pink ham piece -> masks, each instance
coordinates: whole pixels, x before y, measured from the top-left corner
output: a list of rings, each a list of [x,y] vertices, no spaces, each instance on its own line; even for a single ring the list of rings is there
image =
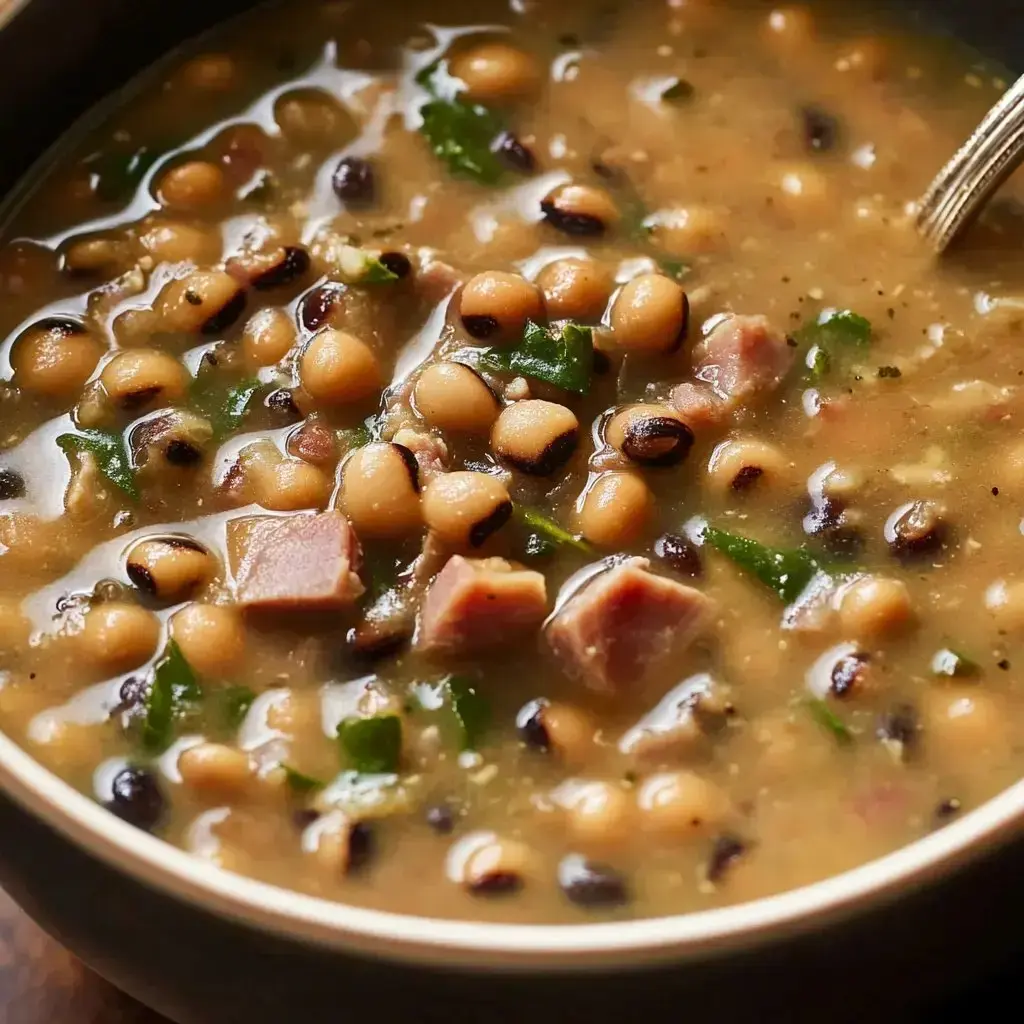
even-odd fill
[[[424,599],[415,644],[418,649],[432,651],[474,651],[512,642],[539,628],[547,613],[546,579],[538,572],[517,568],[502,558],[470,559],[457,555],[451,557],[430,586]]]
[[[735,315],[727,317],[715,326],[695,350],[694,375],[698,383],[686,382],[674,389],[670,401],[685,419],[689,414],[699,421],[709,421],[731,412],[737,407],[762,398],[774,391],[786,376],[794,360],[795,352],[784,333],[773,328],[764,316]]]
[[[228,553],[238,605],[248,609],[275,610],[329,611],[351,607],[365,589],[357,574],[361,556],[358,541],[346,518],[336,510],[317,514],[280,517],[255,516],[235,519],[228,524]]]
[[[547,630],[547,640],[568,673],[596,691],[615,693],[640,683],[647,674],[672,655],[680,655],[700,633],[710,617],[714,603],[700,591],[649,572],[647,559],[633,558],[603,573],[570,598],[554,617]]]

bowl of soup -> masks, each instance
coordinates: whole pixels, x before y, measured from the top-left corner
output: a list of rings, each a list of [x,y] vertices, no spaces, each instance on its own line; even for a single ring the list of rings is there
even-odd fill
[[[1024,311],[1020,216],[1005,202],[942,262],[915,235],[914,206],[931,176],[1007,86],[1007,72],[939,33],[944,23],[891,18],[884,10],[721,2],[348,4],[286,0],[247,11],[167,55],[69,128],[71,117],[164,49],[231,10],[179,11],[150,33],[115,3],[59,30],[53,69],[24,66],[54,12],[33,0],[0,37],[53,116],[33,119],[25,138],[54,147],[9,189],[0,241],[0,766],[6,883],[38,918],[100,971],[179,1020],[271,1020],[300,1004],[318,1020],[346,988],[422,1020],[439,992],[488,1012],[605,1012],[618,1000],[711,999],[731,1012],[791,1004],[795,976],[815,976],[799,1012],[819,1011],[851,964],[870,977],[836,1014],[929,992],[928,961],[955,948],[965,970],[991,953],[976,937],[1019,908],[1004,890],[1009,854],[952,872],[1013,836],[1021,807],[1024,580],[1016,570],[1024,479],[1018,334]]]

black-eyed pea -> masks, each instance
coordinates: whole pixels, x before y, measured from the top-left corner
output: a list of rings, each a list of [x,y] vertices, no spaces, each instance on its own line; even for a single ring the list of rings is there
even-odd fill
[[[123,239],[106,236],[93,236],[71,241],[63,251],[62,265],[64,270],[71,274],[113,276],[128,268],[133,262],[130,244]]]
[[[469,833],[457,840],[449,850],[446,863],[446,874],[451,881],[464,887],[468,892],[478,896],[495,896],[513,893],[521,889],[536,870],[535,853],[522,842],[490,832]]]
[[[1013,720],[1012,714],[1000,695],[986,691],[976,686],[944,686],[926,690],[921,698],[922,738],[932,758],[953,768],[964,765],[1008,763],[1012,750],[1011,724]]]
[[[170,632],[188,663],[200,676],[213,679],[229,677],[237,673],[245,662],[246,640],[244,623],[238,610],[230,606],[193,602],[176,612],[170,623]]]
[[[177,766],[183,782],[188,789],[201,793],[219,796],[240,794],[248,787],[253,777],[253,767],[249,755],[241,750],[221,743],[204,742],[188,748],[179,755]]]
[[[247,363],[254,368],[276,365],[289,354],[296,341],[296,328],[291,318],[282,309],[270,307],[262,309],[253,314],[246,323],[242,333],[242,348]]]
[[[310,341],[300,357],[299,366],[300,377],[303,387],[315,401],[333,404],[355,403],[367,399],[380,389],[383,383],[382,371],[376,355],[364,342],[349,332],[330,328],[322,328]]]
[[[109,399],[116,408],[130,412],[140,412],[147,409],[176,404],[183,400],[188,390],[189,376],[182,363],[167,353],[154,349],[139,348],[120,352],[104,366],[100,376],[100,380]]]
[[[670,407],[654,403],[646,403],[627,407],[616,413],[608,421],[604,431],[606,442],[636,464],[653,467],[675,465],[684,460],[692,447],[694,436],[692,431]]]
[[[135,465],[142,471],[154,476],[171,468],[184,471],[193,471],[202,463],[205,451],[213,436],[213,428],[208,420],[186,409],[177,409],[142,420],[132,429],[129,435],[129,446]]]
[[[500,461],[527,474],[545,476],[554,472],[565,464],[575,451],[579,437],[579,423],[573,412],[561,404],[535,399],[530,399],[507,406],[498,417],[491,434],[491,446]]]
[[[220,258],[222,245],[218,233],[207,227],[201,227],[179,221],[152,221],[138,236],[138,243],[144,254],[149,256],[155,263],[176,263],[189,261],[197,265],[214,263]]]
[[[424,489],[422,497],[422,515],[427,526],[436,537],[452,547],[479,547],[512,518],[513,506],[507,489],[501,480],[491,475],[479,472],[466,471],[438,474]]]
[[[200,160],[192,160],[174,166],[163,172],[157,184],[157,197],[165,208],[186,213],[209,209],[222,203],[229,197],[229,189],[223,170],[216,163]]]
[[[562,702],[551,702],[545,699],[529,701],[518,713],[516,722],[519,738],[531,749],[544,753],[552,753],[563,763],[574,765],[583,764],[593,754],[596,726],[587,714],[578,708]]]
[[[613,470],[602,473],[595,479],[586,492],[579,515],[579,528],[585,539],[601,548],[621,548],[634,542],[645,532],[654,510],[654,498],[643,477],[634,472]]]
[[[603,315],[614,287],[614,278],[609,267],[593,260],[574,258],[557,260],[545,266],[537,276],[536,282],[543,296],[548,320],[599,321]]]
[[[557,802],[564,808],[566,828],[573,841],[585,848],[613,846],[626,842],[635,831],[637,814],[633,794],[621,784],[603,780],[571,781],[562,785],[554,795]]]
[[[155,655],[161,634],[160,624],[155,615],[140,606],[124,602],[108,602],[92,606],[84,616],[81,631],[76,635],[78,653],[98,675],[111,676],[137,668]]]
[[[544,311],[542,297],[537,287],[518,274],[496,271],[488,271],[476,275],[467,282],[462,291],[459,302],[459,313],[466,332],[476,339],[513,341],[521,336],[527,320],[540,320]]]
[[[216,561],[208,550],[192,538],[178,535],[169,535],[141,540],[131,548],[126,559],[126,575],[140,591],[163,602],[176,603],[190,597],[197,589],[210,580],[216,571]]]
[[[615,301],[611,311],[610,321],[616,346],[623,351],[651,354],[662,354],[675,351],[686,337],[689,318],[689,302],[682,288],[668,277],[658,274],[641,274],[624,285]]]
[[[474,436],[488,436],[501,410],[500,403],[483,378],[471,368],[461,363],[447,362],[433,364],[425,369],[417,380],[413,395],[416,409],[430,426],[446,432]]]
[[[467,98],[483,104],[521,99],[535,91],[541,79],[540,69],[532,56],[520,49],[500,41],[481,43],[454,55],[450,62],[450,73],[465,84]]]
[[[353,872],[366,865],[373,855],[375,848],[375,836],[371,822],[355,821],[340,811],[336,810],[323,815],[304,830],[302,838],[302,849],[326,876],[338,878]]]
[[[325,507],[334,485],[332,477],[321,468],[296,458],[284,457],[271,442],[258,442],[245,448],[240,457],[240,464],[250,488],[252,499],[265,508],[274,511],[294,511]]]
[[[164,330],[171,332],[217,334],[231,327],[244,311],[246,300],[245,290],[234,277],[222,270],[196,270],[184,277],[173,281],[163,290],[157,304]]]
[[[656,215],[651,225],[652,236],[660,248],[671,255],[684,258],[721,249],[728,242],[729,212],[721,207],[694,204],[689,206],[670,208]]]
[[[637,789],[636,797],[641,827],[645,832],[664,838],[680,838],[703,835],[716,831],[733,817],[733,809],[728,796],[715,784],[688,770],[655,774],[645,779]]]
[[[844,588],[840,596],[839,607],[839,617],[844,634],[859,639],[869,639],[898,633],[908,628],[913,622],[915,615],[909,591],[903,582],[894,578],[877,576],[863,576],[853,581]]]
[[[74,320],[62,318],[49,318],[30,327],[15,341],[10,354],[14,385],[37,396],[56,401],[70,401],[76,398],[95,369],[105,351],[105,345],[82,324]]]
[[[598,237],[614,227],[620,219],[620,213],[614,200],[608,192],[595,186],[570,184],[559,187],[541,201],[541,212],[544,220],[559,232],[574,237]]]
[[[708,461],[708,479],[711,489],[720,495],[743,494],[756,490],[773,489],[791,475],[792,464],[776,446],[756,438],[742,437],[723,441],[715,447]]]
[[[393,443],[380,442],[367,445],[355,451],[343,466],[339,499],[339,506],[360,536],[380,538],[398,538],[419,531],[423,526],[418,465],[415,456],[407,447]]]
[[[310,150],[324,150],[336,148],[354,135],[357,127],[350,113],[330,94],[322,89],[311,88],[292,89],[279,96],[274,105],[274,118],[282,135],[290,142]]]

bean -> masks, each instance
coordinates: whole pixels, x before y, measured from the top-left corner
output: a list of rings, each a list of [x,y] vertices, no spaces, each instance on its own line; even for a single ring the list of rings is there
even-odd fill
[[[306,249],[300,246],[286,245],[274,250],[267,259],[260,263],[260,269],[249,278],[252,287],[258,291],[272,290],[292,284],[307,273],[311,264],[310,257]]]
[[[845,631],[856,637],[870,637],[890,634],[904,629],[912,622],[914,614],[909,592],[902,581],[884,577],[865,576],[852,582],[842,593],[839,610],[840,620]]]
[[[541,400],[526,400],[507,406],[498,417],[491,434],[492,449],[501,461],[525,473],[542,476],[553,473],[567,462],[575,450],[579,435],[579,424],[574,414],[564,406]]]
[[[379,390],[383,383],[382,371],[375,354],[364,342],[350,333],[332,328],[324,328],[311,339],[300,357],[299,368],[302,385],[315,401],[333,404],[345,404],[357,402],[367,398]]]
[[[636,473],[621,471],[608,471],[599,475],[586,492],[579,518],[580,529],[585,539],[600,547],[621,548],[634,542],[645,532],[654,510],[654,498],[645,481]]]
[[[228,678],[235,674],[245,660],[246,647],[245,630],[239,612],[230,606],[201,603],[189,603],[172,617],[170,625],[171,633],[189,664],[200,676],[208,678]]]
[[[413,453],[403,446],[392,443],[379,442],[367,445],[353,453],[344,465],[339,496],[340,506],[360,536],[383,538],[401,537],[420,530],[423,523],[419,486],[418,464]]]
[[[607,865],[591,861],[579,855],[572,854],[562,859],[558,867],[558,883],[563,892],[572,903],[588,908],[621,906],[629,902],[630,896],[628,884],[623,874]]]
[[[463,288],[460,299],[460,314],[464,327],[472,337],[483,340],[513,340],[521,336],[527,319],[538,320],[544,315],[541,296],[535,285],[516,274],[494,271],[489,271],[474,276]]]
[[[441,540],[454,547],[478,547],[508,522],[514,509],[505,485],[495,477],[481,472],[455,472],[437,475],[425,488],[422,498],[422,514],[428,528]]]
[[[346,156],[339,161],[332,175],[332,187],[338,198],[348,205],[359,206],[372,204],[376,196],[375,174],[373,164],[368,160],[354,156]]]
[[[84,617],[81,631],[77,637],[80,653],[96,672],[108,677],[137,668],[155,655],[160,636],[160,623],[152,613],[136,605],[123,602],[110,602],[91,607]]]
[[[655,467],[675,465],[684,460],[692,447],[694,436],[692,431],[670,407],[657,404],[642,404],[628,407],[612,417],[605,428],[605,440],[614,448],[639,465]]]
[[[518,713],[516,722],[519,737],[528,747],[545,753],[552,752],[563,762],[573,764],[583,764],[593,752],[595,727],[586,714],[574,707],[563,703],[553,703],[543,699],[528,702]]]
[[[711,488],[721,495],[749,493],[752,489],[762,490],[784,481],[791,475],[791,463],[777,447],[759,439],[746,437],[729,439],[716,446],[709,460],[707,470]]]
[[[13,469],[0,469],[0,501],[16,500],[24,497],[26,490],[26,485],[22,475]]]
[[[541,202],[541,212],[545,221],[561,233],[574,237],[598,237],[619,222],[619,212],[613,199],[605,190],[585,185],[565,185],[555,190]]]
[[[205,209],[222,203],[228,198],[228,186],[223,171],[218,165],[205,161],[194,160],[173,167],[164,172],[157,185],[157,196],[163,206],[178,211],[190,212]]]
[[[296,341],[296,331],[291,319],[283,310],[276,308],[265,308],[256,312],[248,320],[242,332],[242,349],[249,365],[255,367],[271,366],[277,364],[289,354]]]
[[[621,349],[631,352],[662,354],[674,351],[681,345],[687,334],[689,317],[689,304],[686,294],[677,283],[662,275],[654,274],[641,274],[623,286],[612,308],[610,320],[615,344]]]
[[[169,332],[217,334],[232,326],[244,311],[246,303],[245,291],[234,277],[222,270],[197,270],[169,284],[161,294],[158,305],[164,328]]]
[[[533,57],[521,50],[506,43],[497,41],[483,43],[455,55],[450,61],[450,73],[466,85],[465,96],[473,101],[485,104],[524,98],[534,92],[540,81],[540,71]]]
[[[245,752],[222,744],[205,742],[184,750],[178,758],[178,768],[184,784],[192,790],[217,794],[235,795],[244,791],[252,780],[253,772],[249,757]]]
[[[676,534],[665,534],[656,541],[654,547],[654,554],[667,565],[681,575],[692,578],[700,578],[703,574],[703,567],[699,549],[684,536]]]
[[[481,376],[469,367],[459,363],[435,363],[425,369],[418,378],[414,390],[414,400],[416,409],[429,425],[443,431],[473,436],[488,436],[500,412],[499,401]]]
[[[166,802],[159,783],[154,775],[145,769],[136,767],[125,767],[114,777],[112,785],[112,797],[107,806],[110,811],[130,824],[145,831],[152,831],[164,818]]]
[[[12,381],[15,386],[44,398],[56,401],[70,401],[77,397],[96,367],[106,347],[79,322],[70,319],[48,318],[29,328],[16,340],[11,350],[10,360],[13,371]]]
[[[679,838],[712,830],[726,822],[731,815],[731,805],[726,795],[715,785],[692,772],[680,771],[658,774],[645,779],[636,793],[643,828],[660,836]]]
[[[126,573],[134,585],[145,593],[167,603],[176,603],[185,599],[211,578],[215,570],[214,558],[202,545],[188,537],[167,536],[139,541],[129,552],[126,561]]]
[[[614,286],[614,279],[608,267],[593,260],[565,258],[546,265],[537,276],[537,284],[543,295],[547,315],[550,320],[568,319],[586,322],[598,322],[604,313]]]
[[[110,400],[117,408],[134,413],[147,409],[176,404],[183,400],[188,390],[189,376],[184,366],[170,354],[154,349],[133,349],[120,352],[103,369],[100,379]]]
[[[585,847],[601,847],[623,843],[633,834],[635,826],[635,806],[628,791],[620,785],[605,781],[589,781],[580,784],[569,797],[566,807],[566,823],[573,841]]]

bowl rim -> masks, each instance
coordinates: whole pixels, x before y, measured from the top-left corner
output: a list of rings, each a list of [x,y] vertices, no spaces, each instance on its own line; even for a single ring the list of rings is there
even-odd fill
[[[579,924],[516,924],[433,918],[362,908],[296,892],[229,872],[124,822],[51,772],[0,732],[0,788],[28,812],[88,854],[159,892],[255,929],[334,949],[381,956],[401,961],[464,967],[557,971],[605,963],[621,969],[669,959],[685,960],[734,951],[814,928],[877,905],[935,880],[1014,836],[1024,818],[1024,779],[962,817],[894,852],[830,878],[776,895],[740,904],[667,917]]]

